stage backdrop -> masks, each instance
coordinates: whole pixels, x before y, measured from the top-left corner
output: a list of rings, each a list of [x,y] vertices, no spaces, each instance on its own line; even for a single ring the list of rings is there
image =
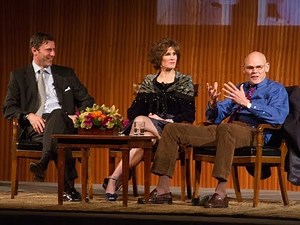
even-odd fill
[[[0,27],[1,31],[0,42],[0,80],[1,86],[0,93],[1,105],[5,97],[10,71],[25,65],[31,62],[28,42],[32,34],[38,31],[48,32],[56,36],[56,56],[55,63],[73,67],[80,78],[98,104],[115,105],[120,109],[120,113],[126,117],[126,111],[133,99],[132,88],[133,83],[142,81],[146,74],[155,72],[148,60],[148,52],[152,43],[164,37],[172,37],[181,43],[181,59],[177,70],[191,75],[194,82],[199,84],[199,94],[197,98],[196,123],[204,120],[204,112],[207,102],[206,83],[219,82],[220,86],[227,81],[237,83],[247,79],[242,72],[242,64],[245,55],[254,50],[261,51],[266,54],[271,66],[268,77],[286,85],[298,85],[300,66],[299,59],[300,41],[299,13],[295,13],[300,5],[299,1],[235,0],[227,1],[195,0],[72,0],[34,0],[12,1],[0,0]],[[1,132],[0,141],[0,180],[10,180],[10,156],[11,124],[1,116],[0,121]],[[102,183],[103,178],[108,176],[108,154],[106,149],[93,149],[95,163],[94,183]],[[207,165],[203,170],[201,187],[214,187],[216,183],[211,177],[211,166]],[[29,161],[24,160],[21,165],[20,181],[31,181],[32,177],[28,169]],[[262,183],[262,189],[279,189],[276,174]],[[252,178],[241,168],[242,188],[252,188]],[[55,167],[51,164],[45,181],[56,182],[57,177]],[[171,185],[180,186],[179,165]],[[142,184],[142,164],[139,168],[139,183]],[[288,184],[288,190],[300,190],[295,186]],[[156,185],[156,177],[153,176],[152,185]]]

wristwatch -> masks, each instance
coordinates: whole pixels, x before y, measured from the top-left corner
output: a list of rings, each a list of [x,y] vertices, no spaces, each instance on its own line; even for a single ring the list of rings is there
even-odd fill
[[[247,104],[247,108],[250,109],[252,105],[250,102],[248,103]]]

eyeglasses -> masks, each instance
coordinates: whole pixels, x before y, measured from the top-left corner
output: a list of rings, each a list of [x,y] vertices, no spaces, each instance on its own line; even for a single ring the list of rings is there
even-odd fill
[[[244,66],[245,70],[252,71],[255,69],[259,71],[260,71],[266,66],[264,65],[260,65],[254,66],[246,65]]]

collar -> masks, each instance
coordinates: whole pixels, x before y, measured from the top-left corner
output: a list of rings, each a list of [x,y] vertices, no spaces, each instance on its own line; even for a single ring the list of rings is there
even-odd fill
[[[38,73],[39,70],[44,69],[44,71],[45,71],[49,74],[51,74],[51,67],[50,66],[45,68],[42,68],[39,66],[33,61],[32,60],[32,65],[34,69],[35,73]]]
[[[251,85],[257,89],[262,87],[265,86],[268,81],[268,80],[266,77],[263,81],[255,85]],[[248,80],[246,87],[249,89],[251,86],[250,82]]]

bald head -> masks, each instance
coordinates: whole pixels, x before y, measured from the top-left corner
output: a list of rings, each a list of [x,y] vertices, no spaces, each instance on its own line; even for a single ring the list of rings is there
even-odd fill
[[[265,55],[263,53],[256,51],[249,53],[248,55],[245,59],[244,61],[244,65],[250,64],[249,63],[249,62],[253,63],[257,65],[263,65],[267,63],[267,61]]]
[[[266,59],[265,55],[262,53],[257,51],[253,51],[255,52],[252,52],[245,58],[244,63],[244,73],[248,75],[249,81],[252,84],[257,84],[261,82],[265,79],[266,75],[266,74],[269,70],[269,66],[270,66]]]

